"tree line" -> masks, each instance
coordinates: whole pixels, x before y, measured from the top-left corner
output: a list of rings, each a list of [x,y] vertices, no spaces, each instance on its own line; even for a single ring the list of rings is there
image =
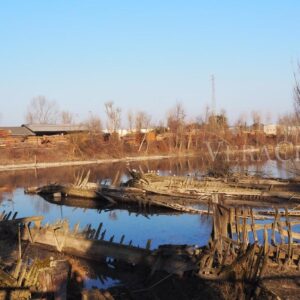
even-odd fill
[[[127,124],[126,129],[130,132],[135,132],[139,133],[144,129],[151,129],[155,130],[157,134],[168,133],[168,147],[171,149],[184,150],[198,147],[199,140],[226,140],[227,143],[238,144],[262,144],[266,142],[266,137],[260,133],[263,121],[262,115],[257,111],[252,111],[250,121],[252,133],[255,132],[254,136],[246,133],[249,132],[249,118],[242,114],[230,125],[225,111],[222,109],[217,115],[207,106],[202,115],[192,121],[188,117],[183,103],[176,103],[167,113],[164,121],[154,124],[151,116],[148,112],[140,111],[134,113],[130,110],[127,112],[125,120]],[[51,124],[76,124],[75,116],[70,111],[60,110],[57,103],[48,99],[44,96],[38,96],[32,99],[27,109],[26,118],[26,123]],[[116,132],[122,128],[122,113],[121,108],[117,106],[111,101],[104,103],[104,109],[106,117],[106,122],[104,127],[102,121],[98,115],[91,113],[87,119],[81,123],[86,126],[91,133],[98,133],[105,129],[110,133]],[[299,78],[300,70],[300,63],[295,74],[294,97],[294,110],[287,114],[281,115],[278,118],[277,124],[287,127],[292,126],[299,126],[300,114],[300,82]],[[285,139],[290,138],[286,136],[293,134],[285,132],[285,133],[277,137],[277,143],[285,134]],[[266,116],[265,121],[270,122],[270,117]]]

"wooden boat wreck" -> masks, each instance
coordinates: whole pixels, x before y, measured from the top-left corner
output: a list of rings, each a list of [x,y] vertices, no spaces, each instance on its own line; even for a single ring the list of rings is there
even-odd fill
[[[196,178],[191,176],[160,176],[155,173],[143,173],[135,171],[129,171],[132,178],[124,185],[132,187],[139,188],[147,192],[151,192],[155,194],[170,196],[176,196],[186,200],[186,202],[193,201],[197,202],[203,200],[211,199],[214,194],[222,194],[224,200],[228,199],[262,201],[266,200],[270,202],[278,203],[278,200],[288,200],[296,203],[300,203],[300,182],[293,180],[283,180],[271,178],[265,178],[253,176],[232,175],[231,177],[219,178],[215,178],[204,176],[200,178]]]
[[[192,245],[162,245],[156,249],[151,249],[151,243],[149,239],[145,247],[133,246],[132,241],[126,241],[124,234],[119,241],[115,241],[114,235],[106,239],[107,232],[101,222],[98,228],[94,230],[90,225],[80,231],[78,223],[71,231],[66,221],[61,221],[51,225],[42,225],[42,217],[17,218],[11,213],[2,213],[0,223],[0,229],[13,239],[22,241],[20,251],[20,258],[24,259],[32,248],[48,249],[55,252],[104,263],[109,256],[110,263],[115,265],[124,264],[131,266],[131,268],[142,267],[152,276],[158,272],[163,272],[175,276],[190,276],[206,282],[234,282],[237,287],[243,285],[243,292],[251,298],[260,299],[266,293],[274,296],[274,292],[268,287],[270,274],[274,277],[274,273],[277,269],[277,275],[280,280],[280,274],[278,270],[284,267],[286,273],[295,276],[299,276],[300,256],[300,246],[297,242],[300,238],[300,234],[293,230],[300,222],[292,220],[287,214],[283,219],[276,210],[273,222],[265,223],[255,223],[251,210],[229,208],[218,204],[212,206],[213,218],[213,226],[210,242],[204,247]],[[233,292],[237,297],[241,291],[234,288]],[[26,272],[33,272],[26,267]],[[3,274],[3,281],[7,276]],[[14,283],[6,281],[8,285]]]
[[[53,201],[60,202],[62,198],[72,197],[83,198],[87,202],[97,201],[100,206],[117,207],[125,204],[141,208],[145,208],[153,206],[180,212],[195,214],[204,214],[208,213],[208,209],[199,209],[195,205],[203,204],[208,205],[212,203],[217,203],[234,207],[242,205],[246,206],[259,207],[265,206],[267,208],[284,206],[290,209],[289,212],[294,216],[300,216],[300,210],[297,209],[300,202],[300,182],[293,180],[282,180],[271,178],[265,178],[246,176],[234,176],[227,178],[217,178],[205,177],[201,178],[174,176],[160,176],[154,173],[145,173],[129,170],[131,177],[128,181],[119,185],[103,185],[89,182],[89,171],[86,176],[82,173],[78,176],[73,184],[62,185],[58,184],[51,184],[40,187],[30,187],[24,191],[28,193],[37,193],[45,197],[51,197]],[[266,210],[262,210],[255,214],[270,215]]]
[[[99,185],[96,183],[89,182],[90,171],[88,171],[86,175],[82,172],[76,177],[74,183],[70,184],[66,184],[64,185],[55,183],[39,187],[29,187],[25,189],[25,193],[32,193],[44,195],[50,195],[54,198],[58,199],[58,200],[62,197],[68,197],[68,196],[81,198],[94,199],[98,198],[97,191],[99,189]]]

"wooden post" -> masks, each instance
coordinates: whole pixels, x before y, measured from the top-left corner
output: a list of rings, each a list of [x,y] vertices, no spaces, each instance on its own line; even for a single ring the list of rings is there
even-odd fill
[[[235,208],[235,216],[236,222],[235,220],[236,224],[236,229],[237,237],[237,241],[240,242],[240,227],[239,220],[240,222],[239,218],[239,214],[238,216],[239,212],[239,209],[237,208]]]
[[[278,209],[275,209],[275,213],[274,222],[272,224],[272,228],[271,243],[275,246],[276,244],[276,238],[275,233],[276,227],[278,216]]]
[[[233,237],[233,232],[232,227],[233,229],[234,212],[232,208],[229,209],[228,224],[228,235],[231,240]]]
[[[17,285],[19,287],[23,286],[22,285],[22,283],[26,273],[26,265],[25,263],[22,267],[18,280]]]
[[[253,235],[254,241],[257,242],[258,240],[257,233],[256,231],[254,219],[253,212],[252,208],[250,209],[251,221],[251,227]]]
[[[90,239],[94,239],[96,232],[95,228],[94,230],[93,228],[90,232],[89,236],[87,237]]]
[[[148,239],[146,244],[146,248],[148,251],[149,249],[150,251],[151,245],[152,240],[150,239]]]
[[[285,244],[285,237],[283,231],[282,226],[279,220],[277,223],[277,227],[280,234],[281,242],[281,244]]]
[[[100,240],[104,240],[106,232],[106,230],[104,230],[102,234],[101,233],[101,237]]]
[[[288,223],[288,252],[287,256],[286,263],[289,264],[291,259],[293,238],[292,235],[291,223],[289,221]]]
[[[18,224],[18,246],[19,254],[18,252],[19,258],[20,261],[22,257],[21,244],[21,224]]]
[[[248,237],[247,222],[246,224],[247,220],[247,219],[245,215],[245,211],[243,211],[243,228],[242,232],[243,238],[242,243],[243,241],[243,247],[245,251],[247,249],[248,241]]]
[[[74,227],[73,233],[75,236],[78,232],[79,227],[79,223],[76,223]]]
[[[116,186],[118,182],[120,173],[120,170],[118,170],[116,174],[112,183],[112,186]]]
[[[13,220],[16,219],[17,214],[19,213],[17,212],[15,212],[12,218]]]
[[[121,237],[120,242],[120,244],[123,244],[125,237],[124,233]]]
[[[265,224],[264,229],[264,255],[267,255],[269,249],[268,238],[267,226]]]
[[[19,279],[18,278],[21,268],[22,264],[22,260],[20,259],[19,259],[15,268],[12,274],[12,275],[15,279]]]
[[[10,217],[12,213],[12,211],[11,211],[6,215],[5,220],[9,220]]]
[[[102,221],[99,225],[94,238],[97,239],[99,238],[99,235],[101,231],[103,225]]]

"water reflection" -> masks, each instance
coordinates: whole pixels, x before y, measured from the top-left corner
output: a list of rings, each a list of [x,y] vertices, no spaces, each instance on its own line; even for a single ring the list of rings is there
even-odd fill
[[[121,281],[117,279],[113,279],[109,277],[103,276],[98,276],[94,279],[89,279],[84,282],[84,288],[91,289],[97,287],[95,288],[103,289],[107,289],[114,286],[118,285],[122,282]]]
[[[8,171],[0,172],[0,192],[10,191],[16,188],[21,188],[31,186],[37,186],[55,182],[64,183],[74,182],[74,178],[79,172],[83,171],[86,173],[89,169],[91,172],[90,177],[90,181],[97,182],[107,179],[114,179],[117,173],[120,180],[125,180],[128,167],[146,172],[151,171],[158,172],[163,175],[171,175],[204,174],[207,170],[207,166],[201,158],[194,157],[192,158],[187,158],[175,159],[177,158],[146,161],[142,161],[126,163],[124,162],[105,164],[81,166],[72,166],[60,168],[54,168],[30,170]],[[259,162],[255,164],[251,164],[231,165],[235,171],[242,173],[246,172],[263,174],[265,176],[285,178],[294,177],[295,165],[288,162],[283,162],[271,160],[266,162]]]
[[[126,179],[127,163],[123,162],[108,164],[57,168],[7,172],[0,172],[1,191],[1,208],[7,210],[18,211],[19,216],[43,215],[46,222],[53,222],[61,218],[68,219],[72,227],[79,221],[82,228],[90,223],[96,228],[100,222],[103,222],[109,234],[114,235],[118,239],[123,234],[137,244],[144,245],[149,238],[153,240],[153,248],[163,243],[193,244],[204,245],[208,240],[211,228],[210,218],[184,214],[132,214],[125,210],[117,210],[105,211],[88,207],[83,200],[75,200],[82,202],[77,205],[83,208],[74,208],[67,205],[73,205],[66,201],[65,205],[60,206],[54,203],[50,203],[36,195],[24,195],[23,188],[29,186],[37,186],[52,182],[67,183],[73,182],[76,174],[83,170],[91,170],[90,181],[97,182],[107,178],[113,180],[116,173],[122,181]],[[130,168],[139,169],[145,171],[158,171],[162,174],[174,174],[178,175],[195,174],[202,174],[206,172],[205,162],[200,158],[186,158],[178,159],[174,158],[148,161],[130,162]],[[235,166],[236,171],[247,171],[253,173],[260,173],[266,176],[287,178],[292,175],[287,171],[289,166],[279,162],[269,161],[261,164]]]
[[[152,239],[152,248],[156,248],[162,244],[193,244],[201,246],[207,244],[210,237],[212,226],[211,217],[204,215],[195,215],[161,212],[156,211],[140,213],[124,209],[104,210],[98,204],[91,207],[83,200],[75,199],[69,202],[67,198],[63,206],[49,202],[37,195],[24,195],[24,187],[41,185],[55,182],[64,183],[74,182],[75,175],[82,171],[91,170],[90,181],[97,182],[104,180],[114,180],[117,173],[120,180],[127,180],[126,170],[128,166],[125,162],[109,164],[45,169],[7,172],[0,172],[0,192],[1,210],[18,212],[18,217],[44,215],[44,223],[52,223],[59,219],[67,219],[72,227],[79,222],[81,229],[90,224],[96,229],[101,221],[106,232],[106,240],[115,235],[115,241],[119,241],[124,233],[125,235],[124,244],[132,241],[133,245],[145,246],[148,239]],[[165,159],[153,161],[130,162],[130,167],[138,170],[158,172],[163,175],[185,175],[190,174],[203,175],[206,171],[206,165],[201,158],[184,158],[180,159]],[[236,171],[243,172],[258,173],[267,177],[275,177],[288,178],[294,175],[288,171],[290,166],[281,162],[270,161],[254,165],[246,165],[234,166]],[[83,282],[86,289],[95,286],[99,288],[106,288],[119,283],[120,274],[116,277],[108,271],[101,270]],[[77,207],[71,207],[76,200]]]
[[[283,162],[276,160],[271,160],[262,164],[258,164],[246,166],[246,169],[249,174],[253,175],[255,174],[260,175],[264,177],[272,177],[277,178],[286,179],[294,177],[296,176],[294,165],[289,162]],[[243,167],[239,166],[238,168],[240,169]],[[245,171],[245,166],[244,169]]]
[[[132,240],[135,245],[145,246],[148,239],[153,239],[152,247],[155,248],[161,244],[169,243],[178,244],[193,244],[202,245],[206,244],[209,238],[211,229],[211,223],[210,218],[205,217],[201,218],[197,215],[177,214],[160,215],[158,214],[145,216],[141,214],[134,214],[124,210],[102,211],[92,209],[76,208],[48,203],[39,196],[25,195],[22,189],[16,189],[13,196],[14,201],[9,201],[7,198],[3,200],[1,208],[9,211],[18,212],[18,216],[21,217],[36,215],[44,215],[44,223],[51,223],[61,218],[68,219],[72,228],[78,221],[83,229],[88,223],[97,228],[100,222],[103,222],[108,237],[114,235],[116,241],[120,240],[122,235],[125,234],[125,242]]]

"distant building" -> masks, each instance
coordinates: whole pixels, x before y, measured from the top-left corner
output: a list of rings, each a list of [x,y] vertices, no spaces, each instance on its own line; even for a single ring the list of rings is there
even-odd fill
[[[23,127],[0,127],[0,136],[3,137],[22,137],[35,136],[35,133],[28,129],[29,128]]]
[[[266,135],[271,136],[276,136],[278,132],[278,125],[276,124],[266,124],[268,125],[263,125],[263,130]]]
[[[116,130],[116,133],[120,136],[118,137],[123,137],[130,134],[134,134],[139,133],[139,132],[144,134],[153,131],[153,129],[151,128],[143,128],[139,131],[138,131],[135,129],[130,130],[126,129],[120,129]],[[109,134],[111,133],[109,129],[104,129],[101,131],[105,134]]]
[[[281,134],[288,135],[296,135],[300,133],[300,126],[294,125],[280,125],[278,126],[278,130]]]
[[[88,132],[88,128],[86,126],[82,125],[68,125],[64,124],[60,125],[38,124],[23,124],[22,127],[23,128],[28,130],[37,136],[41,136],[48,135],[46,136],[53,135],[62,135],[74,133]]]

